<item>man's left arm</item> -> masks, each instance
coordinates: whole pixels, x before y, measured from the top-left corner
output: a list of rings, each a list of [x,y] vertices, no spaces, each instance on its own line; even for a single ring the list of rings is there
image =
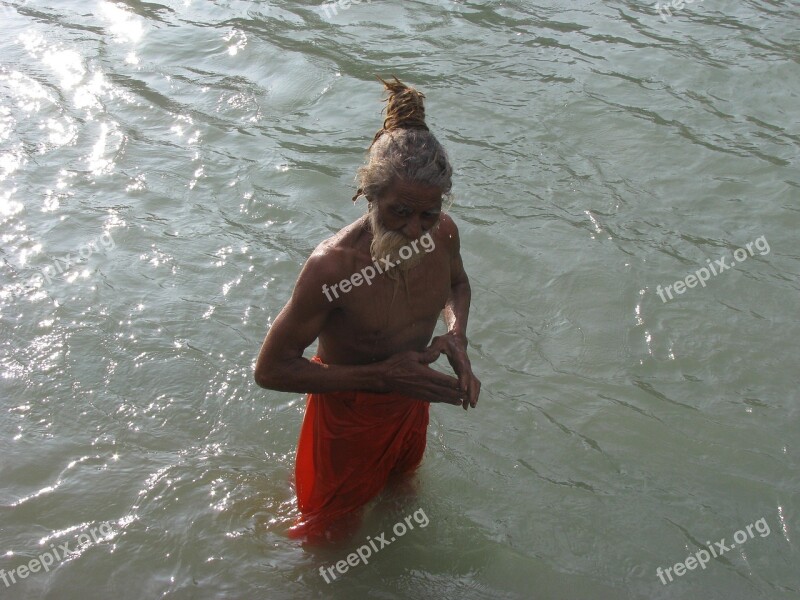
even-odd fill
[[[481,383],[473,373],[467,353],[468,340],[466,335],[471,296],[471,290],[468,277],[464,269],[460,253],[460,240],[456,224],[447,216],[443,216],[442,234],[449,238],[451,254],[450,268],[451,282],[450,293],[443,311],[444,317],[448,330],[447,334],[433,338],[429,348],[446,355],[459,381],[459,387],[464,394],[462,406],[466,411],[468,406],[475,408],[477,404]]]

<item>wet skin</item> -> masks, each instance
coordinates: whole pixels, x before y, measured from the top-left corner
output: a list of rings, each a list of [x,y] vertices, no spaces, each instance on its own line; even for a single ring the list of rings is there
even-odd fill
[[[270,327],[256,363],[255,378],[258,385],[269,389],[305,393],[359,390],[384,393],[395,392],[422,400],[476,407],[481,384],[473,374],[467,354],[466,330],[470,299],[469,282],[461,261],[457,227],[450,217],[441,212],[442,194],[439,188],[399,182],[374,207],[384,228],[404,234],[410,244],[428,232],[432,235],[434,248],[429,254],[418,241],[419,252],[425,256],[420,263],[404,272],[406,283],[394,281],[385,274],[377,274],[370,285],[363,284],[328,300],[323,291],[323,284],[330,288],[373,263],[370,253],[371,233],[365,216],[343,229],[316,248],[302,269],[291,298]],[[446,355],[457,377],[453,378],[428,367],[442,354]],[[317,353],[325,365],[310,362],[302,357],[304,350],[319,338]],[[443,310],[449,333],[430,340],[438,318]]]

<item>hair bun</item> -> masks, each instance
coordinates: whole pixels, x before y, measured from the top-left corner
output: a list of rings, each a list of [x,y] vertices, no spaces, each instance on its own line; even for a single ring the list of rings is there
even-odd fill
[[[373,140],[373,144],[386,132],[398,129],[415,129],[430,130],[425,122],[424,94],[401,82],[397,77],[393,76],[394,81],[386,81],[377,75],[378,80],[382,82],[388,92],[387,105],[385,109],[386,115],[382,129],[378,132]]]

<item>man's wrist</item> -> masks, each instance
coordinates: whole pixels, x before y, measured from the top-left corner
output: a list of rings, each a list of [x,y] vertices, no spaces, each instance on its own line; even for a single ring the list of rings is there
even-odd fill
[[[449,335],[457,340],[461,341],[465,344],[468,342],[467,338],[466,333],[458,329],[453,329],[449,331],[447,335]]]

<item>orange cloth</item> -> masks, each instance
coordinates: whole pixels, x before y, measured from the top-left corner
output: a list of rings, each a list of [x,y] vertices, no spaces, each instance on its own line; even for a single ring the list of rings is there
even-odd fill
[[[330,525],[349,516],[381,491],[391,475],[410,472],[418,466],[424,454],[430,403],[394,393],[383,394],[353,391],[309,394],[296,454],[295,483],[300,517],[289,533],[290,537],[323,536]],[[318,357],[313,357],[314,362],[323,363]]]

